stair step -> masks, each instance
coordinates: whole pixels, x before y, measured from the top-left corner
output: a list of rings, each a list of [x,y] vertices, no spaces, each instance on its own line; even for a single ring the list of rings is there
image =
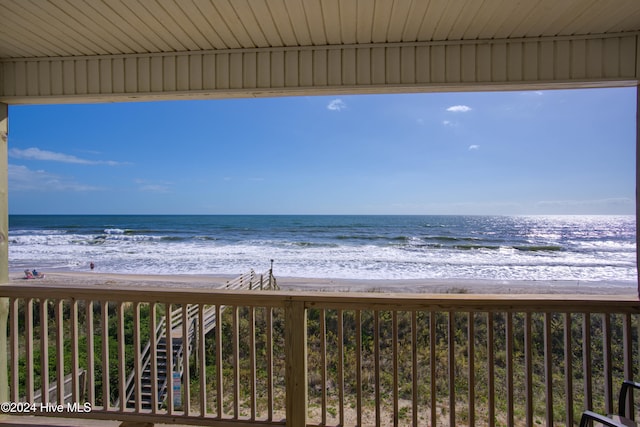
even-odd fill
[[[153,384],[151,378],[151,364],[148,363],[144,366],[138,383],[140,388],[137,393],[142,408],[151,409],[152,406],[150,402],[152,391],[157,393],[157,397],[159,401],[163,401],[167,391],[167,385],[170,385],[170,378],[167,378],[172,375],[173,367],[167,365],[167,358],[169,350],[166,335],[157,338],[155,352],[155,378],[158,384]],[[175,366],[176,361],[184,360],[185,355],[191,353],[192,347],[182,334],[178,332],[177,336],[172,337],[171,342],[171,355]],[[208,331],[216,324],[216,310],[209,310],[204,323]],[[131,385],[128,385],[128,390],[131,395],[127,402],[127,407],[131,408],[135,406],[136,392],[134,383],[132,391]],[[182,327],[178,325],[172,325],[174,331],[182,331]],[[154,360],[150,356],[147,360]]]

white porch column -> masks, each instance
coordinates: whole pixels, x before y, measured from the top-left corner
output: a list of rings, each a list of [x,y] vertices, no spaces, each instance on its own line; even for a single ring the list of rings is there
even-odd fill
[[[8,105],[0,102],[0,285],[9,283],[8,264],[8,156],[7,152],[8,130]],[[0,298],[0,402],[5,402],[9,400],[8,374],[7,343],[8,298]]]

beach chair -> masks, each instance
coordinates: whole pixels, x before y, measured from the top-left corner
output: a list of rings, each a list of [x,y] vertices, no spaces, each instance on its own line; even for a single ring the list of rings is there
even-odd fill
[[[637,422],[633,420],[633,413],[628,414],[626,413],[627,403],[627,396],[630,389],[640,389],[640,383],[628,380],[624,380],[620,390],[618,405],[618,414],[609,415],[605,416],[588,410],[583,412],[579,426],[580,427],[598,426],[599,425],[614,427],[636,427],[640,426]],[[634,404],[631,408],[635,408]]]

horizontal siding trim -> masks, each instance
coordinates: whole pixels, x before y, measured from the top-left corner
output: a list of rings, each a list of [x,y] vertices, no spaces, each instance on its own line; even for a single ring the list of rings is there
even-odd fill
[[[318,92],[353,93],[467,90],[484,90],[495,87],[523,87],[539,85],[614,86],[621,82],[637,82],[640,77],[640,33],[611,36],[568,37],[465,42],[417,43],[393,43],[362,45],[213,51],[39,59],[0,60],[0,103],[38,103],[61,102],[82,102],[83,98],[95,102],[104,96],[104,101],[156,98],[268,96]]]

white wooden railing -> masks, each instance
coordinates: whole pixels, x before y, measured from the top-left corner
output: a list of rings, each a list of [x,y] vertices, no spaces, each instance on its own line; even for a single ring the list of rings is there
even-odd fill
[[[611,297],[530,297],[524,296],[339,294],[180,289],[133,290],[129,288],[61,287],[25,285],[0,287],[0,297],[10,298],[10,400],[33,402],[35,391],[53,379],[87,369],[87,392],[82,395],[78,379],[72,386],[73,401],[92,407],[90,412],[67,411],[66,417],[228,426],[281,425],[295,426],[428,425],[515,425],[576,425],[581,411],[586,408],[602,412],[613,412],[614,395],[623,378],[638,378],[638,331],[640,327],[640,302],[635,298]],[[181,324],[197,323],[195,346],[180,356],[184,372],[178,388],[170,387],[165,405],[146,410],[113,404],[125,391],[125,378],[132,368],[138,376],[145,336],[155,336],[159,315],[194,303],[196,313],[180,309]],[[215,306],[217,322],[211,333],[205,335],[205,308]],[[175,393],[180,393],[182,406],[173,405]],[[166,327],[166,340],[172,342],[172,327]]]

